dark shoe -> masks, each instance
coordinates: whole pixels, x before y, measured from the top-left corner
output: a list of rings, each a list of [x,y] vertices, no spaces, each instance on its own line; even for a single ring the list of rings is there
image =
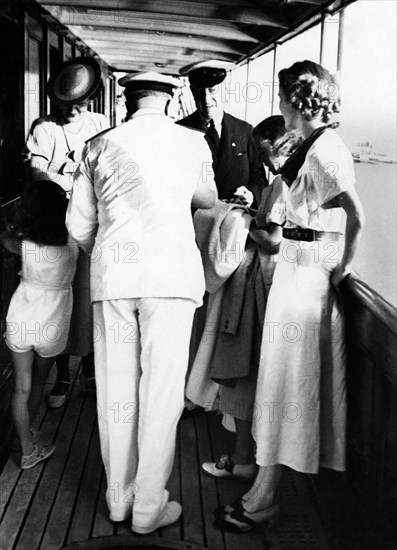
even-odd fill
[[[223,530],[229,530],[243,533],[260,527],[265,522],[273,521],[279,515],[281,507],[279,502],[264,509],[249,513],[243,507],[244,502],[243,499],[239,499],[231,505],[226,506],[223,508],[224,514],[222,515],[218,512],[218,516],[215,523],[217,527]]]
[[[231,457],[227,455],[222,455],[217,463],[204,462],[201,466],[204,472],[208,475],[218,478],[239,478],[250,479],[255,477],[257,472],[257,465],[252,463],[248,464],[237,464],[232,461]]]
[[[80,386],[83,393],[96,393],[96,381],[95,376],[90,377],[86,377],[82,372],[79,377]]]
[[[189,399],[185,398],[185,402],[183,412],[181,416],[182,419],[185,419],[190,418],[194,416],[199,412],[203,409],[202,408],[191,401]]]
[[[48,402],[49,407],[54,409],[59,408],[63,406],[65,402],[71,386],[71,382],[66,380],[58,380],[55,384],[52,389],[49,397]]]

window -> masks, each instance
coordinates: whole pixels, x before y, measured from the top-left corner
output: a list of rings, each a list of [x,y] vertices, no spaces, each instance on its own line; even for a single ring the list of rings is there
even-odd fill
[[[247,73],[248,65],[246,64],[241,67],[236,68],[228,73],[228,77],[224,84],[224,88],[226,101],[226,106],[225,110],[235,117],[245,120],[246,118],[246,104],[247,82]]]
[[[342,109],[339,118],[341,122],[339,132],[355,158],[356,187],[365,209],[367,222],[354,267],[364,281],[391,303],[396,305],[396,152],[396,33],[395,29],[396,13],[396,3],[385,0],[360,0],[345,9],[341,77]]]
[[[263,55],[249,63],[248,76],[248,81],[246,89],[247,115],[247,121],[254,126],[272,114],[273,89],[273,78],[274,50],[264,55]]]
[[[277,46],[276,53],[275,89],[274,97],[273,112],[272,114],[280,114],[278,103],[278,73],[281,69],[290,67],[294,63],[298,61],[309,60],[319,63],[320,57],[321,29],[321,25],[319,24],[313,27],[282,44]]]
[[[33,121],[41,115],[40,102],[41,104],[41,77],[40,73],[41,47],[41,42],[34,37],[30,36],[28,38],[28,70],[26,75],[25,92],[25,102],[27,126],[27,130],[29,129]]]
[[[324,18],[323,25],[322,47],[320,63],[329,71],[334,75],[337,71],[337,58],[338,50],[339,28],[339,24],[340,20],[339,13],[332,15],[328,15]]]

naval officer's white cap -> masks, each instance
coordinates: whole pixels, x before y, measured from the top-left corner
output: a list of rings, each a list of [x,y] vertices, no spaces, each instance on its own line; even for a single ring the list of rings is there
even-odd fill
[[[171,76],[149,71],[151,72],[128,74],[118,80],[119,85],[126,87],[126,91],[135,90],[152,90],[163,91],[172,94],[175,89],[181,87],[182,83],[178,79]]]

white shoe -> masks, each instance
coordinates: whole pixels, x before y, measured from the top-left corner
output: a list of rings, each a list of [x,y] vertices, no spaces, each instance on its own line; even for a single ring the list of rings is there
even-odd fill
[[[134,523],[132,526],[133,531],[139,534],[147,534],[152,532],[159,528],[172,524],[178,520],[182,513],[182,507],[178,502],[174,501],[168,502],[161,515],[158,521],[154,524],[150,526],[146,527],[134,526]]]
[[[21,469],[28,469],[32,468],[42,461],[50,457],[54,452],[56,448],[55,445],[44,446],[39,449],[35,444],[34,449],[30,455],[22,455],[20,465]]]

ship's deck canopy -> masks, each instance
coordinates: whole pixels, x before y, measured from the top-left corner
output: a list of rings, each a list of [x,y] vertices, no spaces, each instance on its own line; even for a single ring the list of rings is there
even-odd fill
[[[35,0],[48,12],[47,19],[62,27],[65,32],[82,41],[87,48],[87,54],[96,54],[109,65],[112,70],[129,72],[153,70],[176,75],[181,67],[199,61],[210,59],[229,61],[238,65],[263,53],[276,42],[281,42],[305,27],[315,23],[327,12],[331,13],[349,1],[337,0],[251,0],[243,2],[235,0],[100,0]]]

